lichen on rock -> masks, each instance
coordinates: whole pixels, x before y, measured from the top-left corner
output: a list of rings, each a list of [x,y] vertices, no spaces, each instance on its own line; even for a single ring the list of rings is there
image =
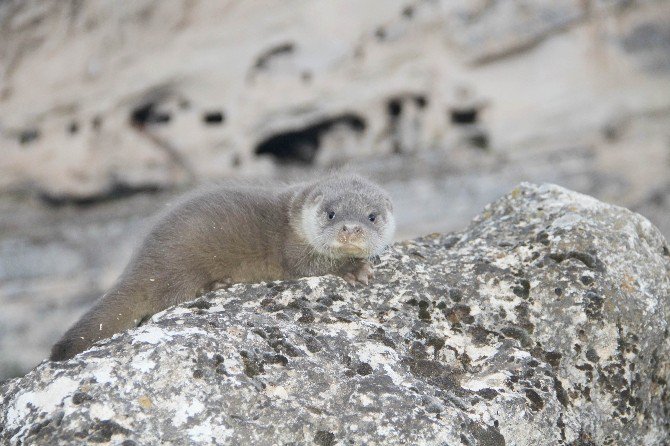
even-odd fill
[[[3,444],[320,444],[466,444],[473,445],[664,444],[670,433],[669,359],[670,255],[664,238],[646,219],[634,213],[552,185],[524,184],[485,209],[466,230],[455,234],[436,234],[395,245],[377,261],[376,278],[369,287],[353,288],[334,276],[270,283],[240,284],[205,295],[197,302],[163,311],[139,328],[125,332],[64,363],[43,363],[24,377],[5,382],[1,387],[0,440]]]

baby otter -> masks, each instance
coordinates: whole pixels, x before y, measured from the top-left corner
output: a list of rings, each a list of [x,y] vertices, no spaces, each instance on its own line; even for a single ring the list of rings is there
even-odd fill
[[[368,259],[381,253],[392,240],[395,228],[392,203],[387,193],[378,186],[356,175],[334,175],[322,180],[279,187],[227,185],[192,196],[164,216],[148,235],[117,282],[53,347],[50,359],[56,361],[68,359],[100,340],[137,325],[144,319],[166,308],[191,299],[216,282],[257,282],[330,274],[339,275],[352,284],[359,282],[367,284],[373,273]]]

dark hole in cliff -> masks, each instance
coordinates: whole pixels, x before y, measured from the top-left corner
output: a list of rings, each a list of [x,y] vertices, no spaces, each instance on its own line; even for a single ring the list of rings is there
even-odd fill
[[[349,113],[322,120],[300,129],[290,130],[273,135],[263,140],[256,146],[255,153],[259,155],[272,155],[278,162],[287,163],[308,164],[312,163],[320,147],[321,138],[336,127],[344,126],[349,130],[358,134],[366,130],[366,123],[364,119],[357,115]]]
[[[453,124],[461,125],[466,124],[473,124],[477,122],[478,116],[478,110],[474,108],[468,108],[464,109],[450,109],[450,119]]]
[[[413,98],[417,106],[421,109],[425,108],[428,104],[427,98],[423,95],[417,95]]]
[[[295,44],[291,42],[286,42],[273,47],[262,53],[258,56],[254,65],[254,69],[258,70],[262,70],[267,68],[271,60],[276,57],[281,56],[289,55],[294,52],[295,48]]]
[[[171,118],[170,114],[165,112],[156,111],[156,103],[150,102],[134,108],[131,112],[130,121],[132,125],[139,127],[143,127],[148,124],[164,124],[169,122]]]
[[[72,121],[68,126],[68,132],[71,134],[76,134],[79,130],[79,125],[76,121]]]
[[[392,118],[397,118],[402,112],[402,102],[398,99],[391,99],[387,104],[387,111],[388,115]]]
[[[414,9],[413,6],[406,6],[402,11],[402,15],[407,18],[409,19],[413,17],[414,13]]]
[[[385,40],[387,34],[386,31],[383,27],[380,27],[376,29],[375,34],[376,38],[381,41]]]
[[[149,103],[135,108],[133,110],[130,114],[130,120],[131,124],[142,125],[146,124],[149,120],[153,110],[154,104]]]
[[[47,193],[42,193],[38,196],[41,201],[47,205],[53,207],[73,206],[80,207],[90,207],[99,204],[125,198],[142,193],[155,194],[162,190],[159,186],[151,185],[133,186],[119,183],[114,185],[106,191],[101,192],[97,194],[86,196],[54,195]]]
[[[206,112],[203,116],[203,122],[207,124],[208,125],[219,125],[223,123],[225,119],[225,117],[223,113],[219,111],[209,111],[211,112]]]
[[[480,149],[487,149],[489,146],[489,137],[487,133],[483,130],[479,130],[472,133],[468,138],[469,143],[474,147]]]
[[[20,144],[25,145],[30,143],[36,140],[40,137],[40,133],[39,130],[32,128],[34,129],[27,129],[23,131],[19,134],[19,140]]]
[[[100,116],[96,116],[92,119],[91,124],[94,130],[100,130],[102,126],[102,119]]]

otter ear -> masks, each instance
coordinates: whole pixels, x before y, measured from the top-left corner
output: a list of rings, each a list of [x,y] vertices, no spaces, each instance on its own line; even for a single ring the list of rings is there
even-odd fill
[[[393,204],[390,198],[386,197],[384,199],[384,203],[387,211],[389,212],[393,212]]]
[[[319,193],[315,195],[309,199],[309,203],[313,206],[317,206],[321,204],[323,201],[323,195]]]

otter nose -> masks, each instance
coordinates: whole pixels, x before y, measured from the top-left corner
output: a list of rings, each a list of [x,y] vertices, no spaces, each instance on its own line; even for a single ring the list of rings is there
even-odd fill
[[[339,240],[344,243],[348,243],[356,241],[360,239],[363,233],[363,229],[360,225],[350,224],[346,224],[342,226],[338,235]]]
[[[352,225],[346,226],[348,225],[343,225],[342,230],[343,233],[353,234],[354,235],[358,235],[362,233],[362,227],[358,225]]]

